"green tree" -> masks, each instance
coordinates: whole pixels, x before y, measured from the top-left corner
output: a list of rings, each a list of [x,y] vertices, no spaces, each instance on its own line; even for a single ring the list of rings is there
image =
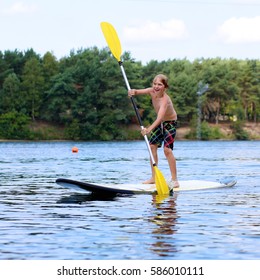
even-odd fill
[[[30,114],[33,121],[35,120],[35,117],[39,115],[39,109],[41,105],[42,96],[44,85],[44,79],[42,70],[42,66],[40,62],[37,58],[33,57],[26,62],[23,70],[22,83],[25,100],[27,101],[27,105],[28,107],[27,109]]]
[[[44,79],[45,89],[46,90],[48,90],[50,87],[52,78],[59,73],[59,64],[56,58],[51,52],[47,52],[43,57],[42,62],[42,70]]]
[[[80,138],[87,140],[91,139],[104,140],[119,139],[123,138],[121,126],[129,122],[128,114],[130,106],[129,101],[127,97],[127,93],[121,73],[117,63],[107,50],[102,50],[98,53],[96,49],[92,49],[82,53],[81,52],[79,61],[77,61],[74,73],[75,78],[79,86],[77,98],[73,104],[72,111],[74,120],[77,119],[77,122],[80,127]],[[131,67],[130,65],[126,66],[127,67]]]
[[[23,107],[24,103],[23,97],[22,99],[20,92],[21,88],[21,84],[19,79],[15,73],[12,73],[7,76],[5,80],[4,80],[2,93],[0,95],[0,112],[2,113],[6,113],[10,111],[16,111],[20,112]]]
[[[30,137],[30,133],[28,127],[29,119],[26,115],[16,112],[13,111],[0,115],[0,137],[6,139],[29,139]]]
[[[51,119],[51,116],[47,116],[50,112],[45,108],[47,108],[46,104],[48,100],[49,91],[53,85],[53,79],[59,72],[59,64],[56,58],[51,52],[47,52],[43,57],[42,62],[42,73],[44,80],[44,86],[41,95],[41,103],[39,111],[40,111],[40,115],[43,120]]]
[[[203,80],[208,83],[210,88],[205,94],[207,98],[204,104],[203,111],[204,115],[206,115],[208,120],[214,120],[218,124],[221,115],[225,115],[225,108],[228,100],[232,98],[231,93],[232,95],[232,89],[229,85],[229,81],[228,76],[229,72],[228,65],[226,60],[222,60],[219,58],[211,59],[206,61],[205,71],[203,75]],[[231,90],[228,92],[228,88]]]
[[[187,73],[183,72],[174,77],[174,81],[172,82],[173,86],[173,91],[172,98],[177,111],[179,120],[185,121],[189,122],[192,118],[193,115],[196,114],[197,110],[197,104],[196,99],[197,101],[196,88],[196,79],[194,78],[192,74]]]
[[[47,91],[46,104],[45,110],[43,114],[45,120],[50,121],[61,124],[67,124],[72,118],[72,114],[71,110],[72,104],[74,99],[76,99],[77,91],[75,86],[75,82],[72,76],[71,72],[68,71],[63,73],[58,74],[52,78],[52,84],[51,88]]]
[[[240,94],[239,96],[244,109],[244,119],[247,120],[254,120],[256,123],[257,117],[258,114],[259,116],[260,94],[260,64],[255,60],[249,60],[244,63],[242,70],[242,72],[239,79],[239,85],[241,89]]]

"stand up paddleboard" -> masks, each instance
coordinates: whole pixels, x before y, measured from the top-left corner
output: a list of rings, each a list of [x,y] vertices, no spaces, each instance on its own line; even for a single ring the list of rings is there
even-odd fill
[[[69,179],[60,178],[56,180],[56,183],[64,187],[72,188],[76,190],[85,190],[93,193],[106,194],[151,194],[156,193],[156,185],[154,184],[107,184],[109,185],[101,184],[97,184],[85,182],[77,181]],[[173,191],[186,191],[199,190],[219,188],[230,187],[234,186],[236,184],[236,180],[232,179],[225,179],[225,180],[217,182],[212,181],[194,180],[179,181],[181,187],[177,188],[174,188]]]

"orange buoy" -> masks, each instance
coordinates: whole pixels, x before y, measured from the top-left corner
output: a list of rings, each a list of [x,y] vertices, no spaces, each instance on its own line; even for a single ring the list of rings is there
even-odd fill
[[[78,152],[78,148],[77,147],[73,147],[72,150],[73,153],[77,153]]]

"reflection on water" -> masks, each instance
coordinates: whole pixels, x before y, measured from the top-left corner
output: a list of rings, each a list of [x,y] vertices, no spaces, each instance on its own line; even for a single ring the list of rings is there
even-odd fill
[[[94,201],[98,200],[103,201],[113,201],[116,197],[115,195],[107,196],[103,196],[99,194],[94,194],[90,193],[85,195],[83,194],[74,194],[69,196],[65,196],[58,200],[57,203],[66,204],[79,204],[84,203],[88,201]]]
[[[153,204],[155,208],[154,211],[154,216],[148,220],[157,226],[155,228],[152,232],[155,238],[155,242],[151,246],[151,250],[157,254],[161,257],[173,256],[178,250],[175,245],[174,240],[174,234],[178,231],[176,226],[178,217],[176,206],[177,193],[174,193],[171,198],[167,200],[166,204],[159,202],[158,204],[158,197],[153,195]]]
[[[234,188],[175,193],[161,200],[157,196],[147,195],[133,195],[108,197],[95,195],[85,192],[78,193],[57,185],[54,180],[62,177],[93,182],[112,183],[130,183],[143,181],[150,176],[149,157],[144,142],[133,142],[77,143],[80,152],[73,154],[71,149],[76,143],[68,142],[18,142],[0,143],[0,226],[0,259],[259,259],[260,191],[259,155],[260,143],[252,141],[244,142],[177,142],[174,149],[180,180],[194,179],[217,180],[223,177],[235,176],[238,182]],[[169,175],[167,163],[161,152],[160,169],[167,179]]]

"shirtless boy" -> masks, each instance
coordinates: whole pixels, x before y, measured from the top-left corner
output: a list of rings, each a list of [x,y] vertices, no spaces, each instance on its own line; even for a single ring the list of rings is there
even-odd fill
[[[170,189],[174,187],[179,187],[177,176],[176,161],[173,152],[172,153],[176,133],[177,119],[177,114],[173,106],[173,104],[169,96],[166,91],[168,87],[168,78],[162,74],[158,74],[154,79],[151,87],[143,89],[132,89],[128,91],[129,96],[134,96],[138,95],[147,94],[151,96],[153,106],[157,114],[156,120],[149,126],[143,129],[141,132],[143,136],[151,133],[149,142],[154,159],[158,166],[158,158],[157,149],[161,147],[164,141],[164,153],[168,161],[169,166],[171,174],[171,179],[169,183]],[[150,184],[155,182],[155,175],[153,167],[151,163],[152,169],[152,177],[143,183],[145,184]]]

